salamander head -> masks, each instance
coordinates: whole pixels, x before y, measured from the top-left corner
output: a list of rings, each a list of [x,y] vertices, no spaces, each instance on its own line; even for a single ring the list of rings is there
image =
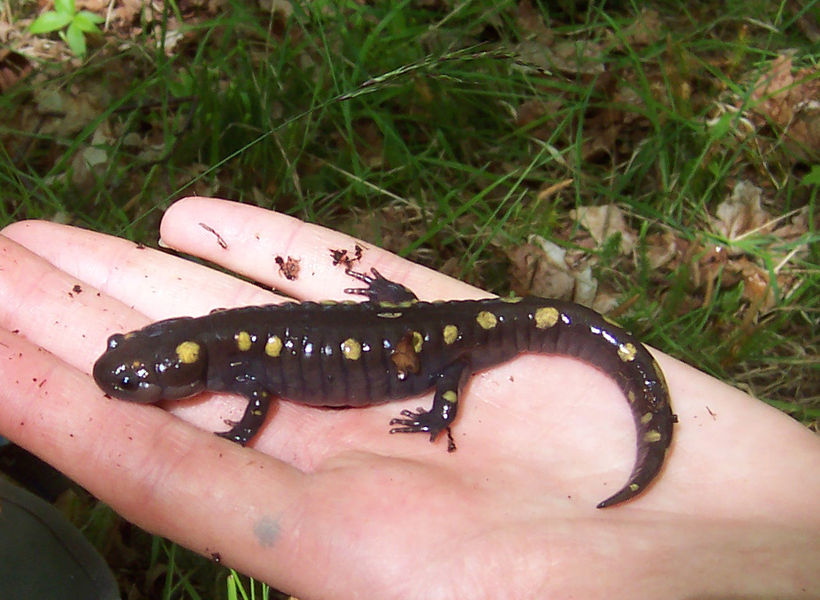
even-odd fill
[[[179,399],[194,395],[205,388],[207,363],[207,355],[205,346],[193,340],[174,340],[175,335],[166,337],[151,335],[147,329],[127,334],[114,334],[108,340],[106,350],[93,367],[93,377],[103,391],[118,399],[140,403],[153,403],[166,399]]]

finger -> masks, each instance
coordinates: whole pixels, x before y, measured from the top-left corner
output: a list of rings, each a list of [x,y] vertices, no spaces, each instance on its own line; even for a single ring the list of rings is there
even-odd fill
[[[303,222],[288,216],[254,207],[216,199],[192,197],[178,201],[168,209],[161,224],[161,238],[165,244],[180,251],[201,257],[221,266],[299,298],[312,300],[344,298],[344,288],[357,287],[345,273],[345,264],[334,264],[333,251],[347,251],[347,256],[356,256],[356,244],[363,248],[361,261],[353,262],[354,269],[366,271],[374,267],[389,279],[404,284],[424,300],[487,297],[487,293],[415,264],[344,234]],[[277,264],[277,257],[285,261],[291,259],[299,264],[298,275],[293,279],[288,279]]]
[[[114,332],[130,331],[146,324],[149,320],[140,312],[128,307],[86,283],[57,268],[48,261],[5,237],[0,235],[0,327],[18,333],[34,344],[43,348],[84,373],[90,373],[92,365],[104,349],[107,337]],[[195,401],[174,405],[175,410],[186,413],[185,418],[210,430],[221,429],[225,418],[235,417],[242,406],[238,399],[221,396],[214,402],[202,402],[211,396],[207,395]],[[71,239],[66,237],[67,247],[72,248]],[[54,230],[62,232],[64,228]]]
[[[8,330],[18,332],[31,342],[61,357],[73,366],[88,372],[91,363],[104,346],[105,339],[110,333],[144,325],[148,320],[137,311],[126,307],[86,283],[54,267],[51,263],[4,236],[0,236],[0,326]]]
[[[45,221],[24,221],[12,225],[3,230],[3,235],[42,257],[49,263],[83,283],[88,284],[155,320],[180,315],[196,316],[206,314],[215,307],[231,307],[274,302],[278,300],[276,296],[248,282],[168,253],[151,249],[120,238]]]

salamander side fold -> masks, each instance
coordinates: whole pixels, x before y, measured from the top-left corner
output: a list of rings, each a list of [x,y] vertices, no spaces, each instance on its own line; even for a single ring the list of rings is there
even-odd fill
[[[357,407],[411,397],[435,390],[431,410],[404,411],[390,423],[390,433],[425,433],[434,441],[455,419],[465,383],[476,372],[501,364],[524,352],[573,357],[595,366],[616,381],[629,404],[637,431],[637,459],[625,487],[598,505],[599,509],[622,503],[641,493],[659,473],[671,441],[674,421],[667,387],[659,367],[646,348],[631,335],[593,311],[576,304],[533,297],[421,303],[410,290],[381,276],[374,268],[368,275],[348,270],[348,274],[366,285],[345,292],[368,297],[364,303],[288,303],[218,311],[199,318],[178,318],[161,321],[129,334],[114,334],[92,370],[96,383],[109,395],[127,401],[148,403],[191,396],[204,390],[238,393],[250,400],[242,418],[220,436],[244,445],[254,437],[264,422],[271,400],[282,398],[312,406]]]

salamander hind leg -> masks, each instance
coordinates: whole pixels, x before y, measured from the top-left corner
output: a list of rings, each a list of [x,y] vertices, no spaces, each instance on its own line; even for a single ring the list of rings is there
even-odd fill
[[[449,427],[457,415],[459,395],[464,383],[471,373],[468,361],[460,360],[450,365],[443,370],[436,383],[434,400],[432,408],[428,411],[418,408],[416,412],[404,410],[400,413],[402,418],[391,419],[390,425],[394,426],[389,433],[429,433],[431,442],[435,441],[442,431],[447,430],[448,434],[448,452],[454,451],[455,447]]]
[[[214,432],[219,436],[244,446],[256,435],[264,423],[271,401],[271,396],[269,392],[262,388],[257,388],[252,390],[244,395],[248,398],[249,402],[242,417],[239,421],[232,421],[226,420],[225,423],[231,426],[230,430],[223,432]]]
[[[347,294],[367,296],[370,302],[395,305],[412,304],[418,302],[417,296],[405,286],[390,280],[381,275],[375,268],[370,269],[372,276],[365,273],[360,273],[348,268],[344,273],[365,283],[367,287],[361,288],[348,288],[344,290]]]

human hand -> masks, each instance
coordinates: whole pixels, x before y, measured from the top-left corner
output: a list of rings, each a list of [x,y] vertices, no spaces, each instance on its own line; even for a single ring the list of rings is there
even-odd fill
[[[110,333],[133,330],[160,318],[277,300],[276,296],[226,274],[109,236],[44,222],[21,222],[5,229],[0,248],[0,432],[65,472],[131,521],[305,599],[365,596],[371,598],[606,598],[800,595],[820,588],[817,500],[820,495],[820,440],[782,414],[670,358],[659,355],[679,421],[666,467],[653,486],[631,503],[605,510],[593,508],[626,480],[634,459],[634,428],[626,403],[615,383],[585,364],[558,357],[525,356],[475,376],[467,389],[453,431],[459,451],[448,455],[444,440],[430,445],[424,436],[389,436],[389,421],[402,410],[430,405],[430,397],[340,412],[281,402],[249,449],[212,435],[243,411],[243,399],[208,395],[166,405],[168,411],[107,399],[88,376]],[[191,197],[172,206],[163,218],[162,240],[171,247],[205,259],[303,300],[344,299],[351,280],[330,259],[331,248],[353,250],[355,239],[275,213],[224,201]],[[482,292],[368,246],[361,264],[409,287],[423,299],[480,297]],[[298,258],[300,273],[292,282],[280,275],[275,256]]]

